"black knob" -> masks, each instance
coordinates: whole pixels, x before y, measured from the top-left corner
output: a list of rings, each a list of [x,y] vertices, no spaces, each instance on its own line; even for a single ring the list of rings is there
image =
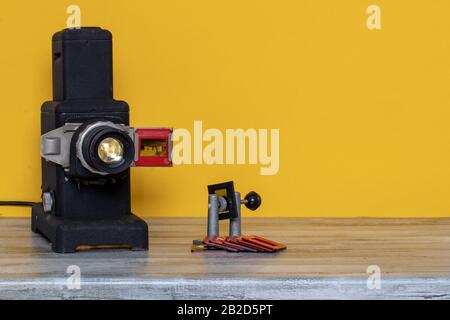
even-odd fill
[[[257,209],[261,204],[262,200],[259,194],[253,191],[251,191],[246,195],[244,199],[245,201],[244,203],[247,208],[253,211]]]

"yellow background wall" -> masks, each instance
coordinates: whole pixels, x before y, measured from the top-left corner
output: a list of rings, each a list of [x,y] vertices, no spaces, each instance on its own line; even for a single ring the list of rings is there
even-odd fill
[[[236,189],[245,192],[254,189],[263,195],[263,205],[258,213],[244,212],[248,216],[380,216],[385,217],[450,216],[450,25],[448,0],[419,1],[355,0],[351,1],[259,0],[60,1],[41,0],[37,1],[2,1],[0,8],[0,81],[1,115],[0,200],[40,200],[39,115],[41,102],[51,99],[51,35],[66,26],[66,7],[72,3],[81,6],[83,26],[97,25],[110,30],[114,38],[114,80],[115,97],[130,102],[132,124],[136,126],[169,126],[192,129],[194,120],[202,120],[205,128],[280,128],[280,172],[274,176],[259,176],[259,166],[184,165],[171,168],[133,168],[133,211],[139,215],[164,216],[206,216],[206,184],[235,179]],[[366,8],[374,2],[382,9],[382,31],[369,31],[366,26]],[[29,209],[0,207],[0,215],[29,215]]]

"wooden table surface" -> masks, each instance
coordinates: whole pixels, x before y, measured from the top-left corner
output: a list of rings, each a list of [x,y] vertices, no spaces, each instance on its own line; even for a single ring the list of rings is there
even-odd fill
[[[191,254],[190,246],[193,239],[201,239],[206,233],[206,219],[156,218],[148,219],[150,234],[150,250],[133,252],[125,249],[108,249],[84,251],[73,254],[56,254],[51,251],[49,243],[41,236],[31,233],[29,219],[0,218],[0,299],[30,298],[39,299],[117,299],[121,298],[142,299],[203,299],[207,298],[236,299],[347,299],[392,299],[401,298],[450,299],[450,219],[243,219],[243,233],[249,235],[256,234],[288,245],[288,250],[275,254],[253,253],[200,252]],[[381,289],[368,289],[367,284],[367,268],[372,265],[378,266],[381,271]],[[80,290],[70,288],[70,274],[66,272],[69,266],[80,267],[81,277]],[[228,225],[224,223],[221,227],[226,235]]]

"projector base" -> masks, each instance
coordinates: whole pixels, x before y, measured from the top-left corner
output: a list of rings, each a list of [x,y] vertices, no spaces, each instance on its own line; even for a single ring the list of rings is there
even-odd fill
[[[34,205],[32,208],[32,219],[31,228],[33,232],[42,234],[51,242],[53,251],[59,253],[73,253],[81,246],[99,246],[103,245],[112,246],[127,246],[132,250],[148,250],[148,227],[146,222],[131,213],[118,218],[97,220],[77,219],[66,219],[44,212],[42,205]]]

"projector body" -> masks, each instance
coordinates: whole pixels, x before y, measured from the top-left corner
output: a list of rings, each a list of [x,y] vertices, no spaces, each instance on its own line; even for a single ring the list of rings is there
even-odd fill
[[[144,221],[131,213],[130,180],[130,167],[142,161],[139,154],[143,141],[138,138],[134,129],[129,127],[129,107],[126,102],[113,100],[112,79],[112,36],[108,31],[98,28],[65,29],[55,34],[52,39],[53,71],[53,101],[44,102],[41,109],[42,203],[32,207],[32,230],[45,236],[52,244],[52,248],[55,252],[64,253],[74,252],[81,246],[126,246],[134,250],[148,250],[148,227]],[[102,157],[102,145],[114,151],[111,145],[105,144],[106,138],[117,138],[116,144],[120,145],[120,161]],[[171,129],[149,129],[146,133],[151,136],[145,141],[150,141],[152,133],[156,134],[154,138],[170,146]],[[165,166],[171,166],[170,151],[167,147],[164,155],[146,157],[155,163]]]

